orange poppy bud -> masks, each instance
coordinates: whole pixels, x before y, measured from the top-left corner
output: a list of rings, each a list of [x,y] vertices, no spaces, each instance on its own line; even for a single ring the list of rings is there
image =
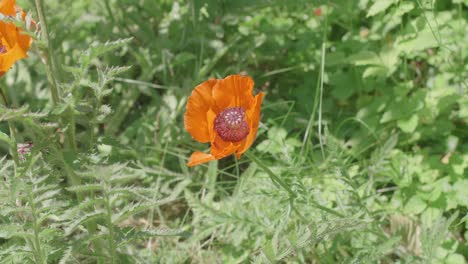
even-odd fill
[[[27,57],[27,51],[29,50],[32,40],[30,36],[22,32],[22,30],[10,22],[0,21],[0,77],[4,75],[12,66],[17,60]],[[26,15],[22,9],[17,6],[15,0],[2,0],[0,3],[0,14],[8,18],[10,16],[15,17],[17,13],[20,13],[24,22]]]
[[[255,96],[252,95],[254,84],[253,80],[249,76],[231,75],[223,79],[210,79],[196,86],[188,100],[186,112],[184,118],[185,127],[195,140],[204,143],[210,142],[211,146],[210,154],[197,151],[192,154],[187,165],[191,167],[203,163],[213,160],[223,158],[235,153],[238,159],[251,146],[255,139],[259,124],[260,118],[260,110],[264,95],[264,93],[260,93]]]

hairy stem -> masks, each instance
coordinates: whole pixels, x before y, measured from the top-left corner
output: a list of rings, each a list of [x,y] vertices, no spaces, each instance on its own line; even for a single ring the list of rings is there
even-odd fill
[[[325,54],[325,50],[327,38],[328,16],[329,15],[325,14],[325,21],[323,29],[322,38],[322,50],[320,70],[317,80],[312,112],[309,118],[304,137],[300,153],[302,157],[305,151],[307,153],[310,147],[311,143],[311,136],[310,132],[315,122],[315,117],[317,113],[317,110],[319,110],[319,135],[320,145],[322,153],[322,157],[324,157],[323,144],[321,134],[321,101],[323,90],[323,78],[324,74]]]
[[[35,251],[34,254],[36,259],[36,263],[47,263],[44,254],[39,236],[40,231],[40,227],[38,224],[38,220],[36,206],[33,195],[33,193],[32,189],[29,193],[29,201],[31,209],[33,221],[34,239],[34,247]]]
[[[39,19],[41,27],[41,36],[42,40],[46,45],[47,50],[45,51],[46,55],[46,69],[53,104],[56,105],[60,102],[60,95],[59,82],[60,78],[59,65],[56,61],[56,57],[54,53],[54,50],[48,30],[46,16],[44,12],[44,6],[42,0],[35,0],[36,9]],[[68,110],[69,124],[69,128],[67,133],[66,142],[67,142],[66,146],[76,153],[77,150],[75,136],[75,123],[74,110],[72,106]]]
[[[59,101],[58,75],[57,69],[53,53],[53,48],[51,43],[49,34],[47,28],[47,24],[46,17],[43,10],[43,4],[41,0],[35,0],[36,9],[40,23],[41,27],[41,32],[42,32],[41,36],[42,40],[46,45],[47,48],[46,55],[47,56],[46,61],[47,76],[49,81],[49,85],[53,104],[56,105]]]
[[[78,151],[76,142],[76,138],[75,119],[75,111],[73,106],[69,106],[69,111],[68,109],[69,117],[69,124],[68,137],[68,141],[70,145],[69,147],[71,147],[75,154]]]
[[[114,230],[112,220],[112,210],[110,198],[108,193],[106,190],[105,195],[105,203],[107,214],[106,220],[108,227],[109,232],[108,239],[110,254],[110,263],[116,263],[116,248],[114,240]]]
[[[8,121],[8,127],[9,126],[11,143],[10,146],[10,151],[14,161],[15,165],[15,172],[18,167],[19,165],[19,158],[17,146],[16,135],[16,130],[14,125],[12,121]],[[9,104],[4,93],[2,89],[0,87],[0,94],[5,107],[9,108]]]
[[[96,131],[94,130],[98,129],[98,120],[97,120],[99,108],[101,107],[101,101],[98,97],[98,101],[96,106],[93,110],[92,116],[90,121],[89,134],[89,151],[92,152],[93,152],[95,143],[96,143]]]

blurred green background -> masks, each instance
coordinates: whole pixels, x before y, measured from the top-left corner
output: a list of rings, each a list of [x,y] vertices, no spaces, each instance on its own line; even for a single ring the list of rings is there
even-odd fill
[[[24,167],[26,186],[18,186],[19,193],[28,193],[42,186],[33,179],[40,173],[58,188],[53,203],[65,202],[62,206],[47,208],[50,219],[38,223],[18,212],[2,212],[0,216],[0,258],[2,263],[22,263],[26,259],[37,262],[40,250],[48,252],[47,263],[218,263],[466,263],[468,255],[468,173],[468,67],[467,0],[407,0],[287,1],[283,0],[231,1],[113,0],[45,1],[45,11],[62,92],[62,104],[51,106],[40,41],[32,47],[29,59],[19,61],[0,81],[2,87],[16,112],[3,110],[1,121],[13,120],[18,128],[17,143],[33,142],[35,147]],[[196,143],[183,128],[183,116],[187,99],[195,85],[211,77],[220,78],[237,73],[249,74],[255,81],[255,92],[266,92],[258,138],[250,151],[289,185],[294,196],[274,184],[262,168],[245,157],[238,161],[232,157],[188,169],[185,164],[192,151],[209,149],[207,145]],[[0,173],[6,179],[0,189],[4,197],[14,197],[12,161],[7,156]],[[15,232],[42,229],[37,241],[8,233],[6,227],[15,224]],[[17,1],[36,18],[34,2]],[[76,147],[66,145],[71,126],[75,129]],[[69,187],[68,174],[76,174],[82,181]],[[8,144],[0,141],[0,155],[8,156]],[[8,123],[1,122],[0,130],[9,136]]]

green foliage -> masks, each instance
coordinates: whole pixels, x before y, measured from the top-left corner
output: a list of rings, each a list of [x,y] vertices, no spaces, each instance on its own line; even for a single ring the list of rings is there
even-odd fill
[[[0,18],[23,28],[35,39],[28,58],[20,61],[0,79],[0,88],[8,102],[0,106],[0,263],[383,263],[465,263],[468,259],[468,177],[468,133],[467,2],[456,0],[405,0],[295,1],[271,0],[250,1],[86,0],[42,1],[47,21],[40,22],[35,3],[17,0],[18,4],[28,13],[26,23],[19,16]],[[185,165],[190,152],[208,147],[194,142],[183,126],[183,115],[188,96],[195,85],[206,79],[242,72],[254,77],[256,90],[267,92],[256,142],[240,160],[229,158],[190,168]],[[42,25],[36,30],[30,27],[30,18]],[[57,88],[58,100],[50,100],[53,87]]]

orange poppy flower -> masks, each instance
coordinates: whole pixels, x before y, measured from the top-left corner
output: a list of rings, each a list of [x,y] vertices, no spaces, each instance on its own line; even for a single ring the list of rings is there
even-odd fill
[[[187,165],[191,167],[203,163],[216,159],[220,159],[235,153],[238,159],[252,144],[256,136],[260,119],[260,110],[264,93],[259,93],[254,97],[252,94],[254,83],[250,76],[232,75],[222,79],[210,79],[196,86],[188,100],[186,112],[184,118],[185,127],[195,140],[204,143],[210,142],[211,146],[210,154],[197,151],[192,154]]]
[[[27,52],[33,39],[29,35],[22,33],[20,28],[19,28],[12,23],[3,21],[0,20],[0,77],[4,75],[12,66],[17,60],[27,57]],[[18,7],[15,0],[2,0],[0,3],[0,11],[1,15],[8,17],[10,16],[15,17],[17,13],[20,13],[23,20],[25,20],[26,15],[21,8]]]

